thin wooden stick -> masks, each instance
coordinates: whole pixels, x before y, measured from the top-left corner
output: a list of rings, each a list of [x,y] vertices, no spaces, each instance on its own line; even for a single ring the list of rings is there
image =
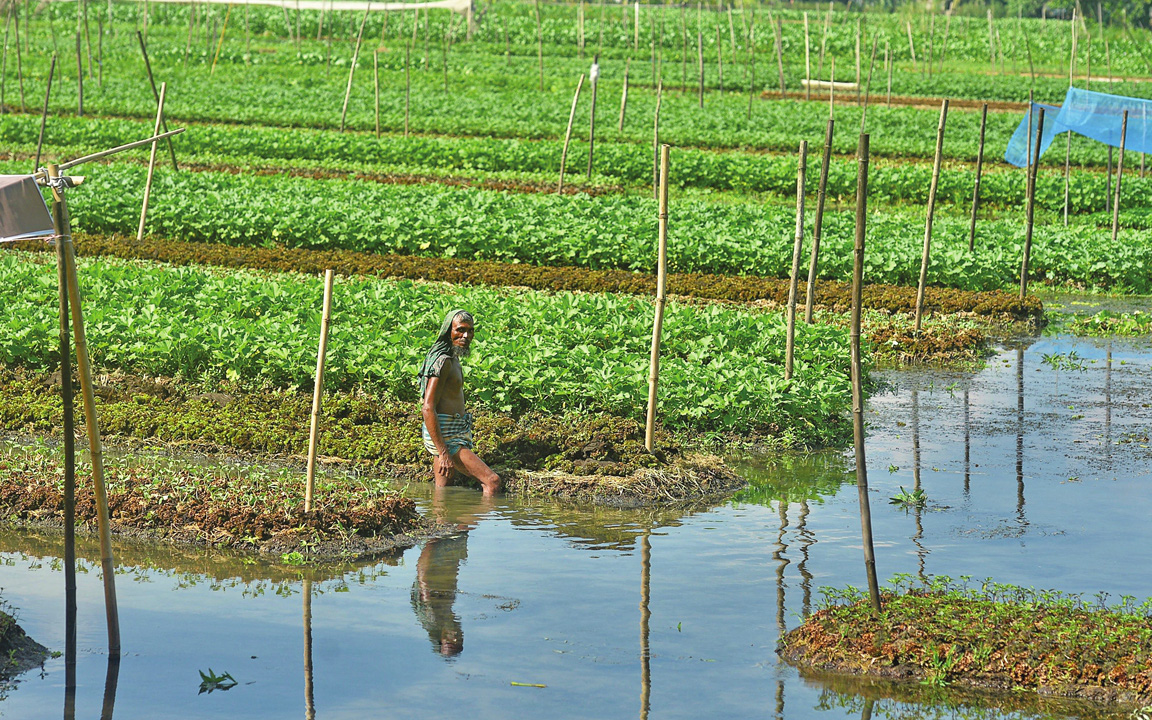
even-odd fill
[[[364,27],[370,8],[370,2],[362,18],[357,35],[355,46],[352,59],[350,66],[349,76],[342,108],[340,127],[341,132],[345,131],[346,121],[346,116],[349,103],[355,69],[358,63],[358,56],[361,46]]]
[[[659,152],[660,145],[659,143],[660,113],[662,101],[662,80],[657,87],[657,92],[656,105],[654,115],[654,132],[653,137],[654,167],[653,188],[656,199],[659,200],[660,177]]]
[[[66,281],[73,324],[74,342],[88,439],[101,548],[101,563],[105,597],[110,656],[118,656],[121,648],[115,582],[115,566],[112,549],[107,496],[104,478],[102,447],[82,311],[70,222],[63,185],[60,181],[60,168],[53,163],[46,167],[53,194],[54,221],[56,232],[62,239]]]
[[[147,212],[154,173],[157,149],[157,141],[154,140],[151,145],[150,157],[137,236],[137,243],[143,240]],[[163,114],[166,90],[166,83],[162,82],[160,88],[160,94],[153,135],[154,137],[160,133],[163,120]]]
[[[411,43],[406,43],[405,48],[405,104],[404,127],[404,136],[408,138],[409,132],[410,106],[411,83],[410,68],[410,59]]]
[[[1036,76],[1031,47],[1030,37],[1023,22],[1021,20],[1020,27],[1023,32],[1026,46],[1031,82],[1031,86],[1034,87],[1035,85]]]
[[[88,5],[87,0],[79,0],[78,4],[82,11],[83,29],[88,65],[88,76],[90,80],[93,76],[93,61],[91,45],[90,28],[88,13]]]
[[[686,26],[686,13],[685,4],[681,3],[680,7],[682,47],[682,92],[687,93],[687,64],[688,42],[688,36]]]
[[[326,269],[324,277],[324,290],[320,334],[309,436],[305,499],[305,513],[312,512],[312,503],[321,408],[324,383],[324,371],[331,314],[333,287],[333,269]]]
[[[876,567],[871,523],[865,451],[864,418],[864,399],[862,385],[862,363],[860,342],[861,324],[861,306],[867,210],[867,192],[869,149],[869,134],[861,134],[857,154],[858,166],[856,212],[850,341],[850,360],[852,391],[852,407],[855,461],[862,532],[862,541],[869,594],[873,611],[878,617],[882,610]]]
[[[856,76],[855,80],[857,99],[857,106],[861,104],[861,60],[861,42],[862,22],[862,18],[857,18],[855,44],[855,64]]]
[[[811,55],[810,38],[809,17],[807,12],[804,12],[805,50],[805,101],[810,100],[811,96],[810,92],[811,88]]]
[[[985,136],[988,108],[988,103],[983,103],[978,154],[971,212],[970,223],[969,252],[974,252],[974,240],[976,228],[977,211],[979,203],[982,172],[982,166],[985,142]]]
[[[877,49],[877,37],[874,33],[870,62],[865,91],[863,107],[861,117],[861,133],[864,133],[866,129],[866,122],[867,112],[870,96],[870,87],[875,64]]]
[[[577,40],[578,58],[582,60],[584,56],[585,38],[585,7],[584,0],[580,0],[577,9]]]
[[[233,5],[229,3],[218,40],[210,72],[210,76],[213,75],[222,47],[230,14]]]
[[[537,28],[538,50],[539,80],[539,91],[543,93],[544,87],[544,71],[542,26],[539,3],[539,0],[534,0],[535,17]],[[595,79],[592,84],[595,86]]]
[[[653,451],[659,368],[660,345],[665,302],[668,214],[668,195],[669,145],[663,145],[661,149],[659,207],[659,219],[657,285],[655,305],[653,337],[651,345],[648,401],[646,417],[645,446],[649,453]]]
[[[805,188],[807,153],[807,140],[802,140],[799,147],[796,192],[796,221],[787,310],[787,324],[785,358],[785,381],[789,380],[793,377],[794,361],[795,333],[796,298],[797,297],[803,239],[803,223],[805,204]]]
[[[568,151],[571,139],[575,115],[582,86],[585,78],[584,73],[580,77],[573,99],[562,152],[557,193],[561,193],[563,189],[564,176]]]
[[[950,35],[950,26],[952,14],[951,8],[946,14],[946,22],[945,31],[942,43],[938,72],[943,72],[944,64],[948,47],[948,42]]]
[[[776,18],[773,24],[775,29],[776,53],[778,66],[780,95],[782,99],[785,94],[785,84],[782,60],[782,27],[780,18]]]
[[[0,60],[0,115],[6,112],[5,96],[6,78],[6,68],[9,40],[9,35],[14,9],[14,5],[10,5],[7,9],[5,15],[5,26],[4,39],[2,51],[2,60]],[[20,21],[17,19],[17,26]]]
[[[906,21],[907,36],[909,43],[911,57],[913,65],[913,72],[916,72],[917,63],[910,21]]]
[[[596,114],[598,79],[600,72],[598,64],[598,57],[596,55],[589,73],[589,77],[591,84],[591,106],[589,120],[589,149],[587,173],[587,179],[591,182],[593,173],[594,159],[595,121]]]
[[[98,87],[102,88],[103,84],[103,44],[104,30],[103,19],[98,16],[98,46],[97,63],[98,73],[97,77],[98,83]]]
[[[376,139],[379,139],[381,134],[380,125],[380,90],[379,73],[378,52],[374,51],[373,56],[374,84],[375,127],[375,133]]]
[[[1040,153],[1045,111],[1044,108],[1040,108],[1036,141],[1034,145],[1034,156],[1029,172],[1028,193],[1026,205],[1026,231],[1021,270],[1019,301],[1021,305],[1025,300],[1026,296],[1033,229],[1035,185]]]
[[[991,7],[987,11],[987,18],[989,38],[990,64],[994,72],[996,63],[995,56],[995,39],[994,34]]]
[[[716,35],[718,59],[718,80],[719,90],[722,94],[724,91],[723,68],[722,43],[722,39],[719,24],[716,27]]]
[[[747,114],[747,121],[751,121],[753,103],[755,92],[756,83],[755,68],[755,55],[754,20],[750,20],[748,37],[750,68],[750,81],[749,100]]]
[[[83,66],[81,50],[81,35],[79,31],[76,34],[76,44],[75,42],[78,72],[77,83],[78,81],[77,108],[77,113],[78,117],[83,117]],[[22,111],[24,110],[23,105],[23,97],[22,100]]]
[[[1112,233],[1112,240],[1114,244],[1117,240],[1119,225],[1119,215],[1121,192],[1121,186],[1124,163],[1124,157],[1126,141],[1126,135],[1129,111],[1124,109],[1122,119],[1122,123],[1115,192],[1115,198],[1113,204]]]
[[[43,142],[46,126],[46,119],[48,115],[50,96],[55,67],[57,61],[57,57],[54,53],[51,58],[50,71],[48,77],[38,139],[37,148],[33,170],[34,172],[39,169]]]
[[[811,252],[806,292],[805,311],[805,323],[809,324],[813,323],[813,316],[819,252],[822,229],[822,224],[834,131],[834,119],[830,117],[827,124],[818,189],[817,204],[814,220],[813,233],[813,242]]]
[[[936,14],[930,11],[930,27],[926,61],[924,64],[926,67],[928,77],[931,78],[932,74],[932,66],[934,62],[934,43],[935,21]]]
[[[698,31],[698,80],[699,78],[698,103],[699,107],[703,109],[704,101],[704,86],[705,82],[704,75],[704,62],[702,42],[702,33]]]
[[[178,128],[178,129],[126,144],[68,161],[59,165],[59,170],[62,172],[82,164],[114,154],[138,147],[150,144],[154,141],[158,141],[185,132],[185,128]]]
[[[886,104],[890,109],[891,105],[892,71],[892,64],[890,56],[890,42],[886,38],[885,59],[885,63],[887,70],[887,83]]]
[[[142,52],[146,70],[153,93],[155,102],[159,105],[160,97],[151,68],[144,38],[141,32],[137,31],[138,42]],[[173,145],[170,139],[168,141],[168,147],[174,170],[178,171],[178,167]],[[166,119],[162,126],[164,132],[167,132]]]
[[[57,258],[58,282],[60,367],[63,430],[64,470],[64,534],[65,556],[66,632],[66,671],[71,664],[71,683],[66,680],[66,688],[75,685],[76,621],[76,603],[77,591],[75,565],[75,424],[70,335],[70,317],[64,240],[64,236],[58,232],[55,242]],[[70,709],[74,710],[74,697]],[[66,715],[69,708],[66,698]]]
[[[938,126],[932,178],[929,191],[921,265],[917,291],[914,329],[917,333],[921,331],[927,272],[930,258],[930,248],[936,198],[942,161],[942,154],[949,100],[945,98],[942,102]]]
[[[623,133],[627,104],[629,85],[630,57],[626,59],[626,66],[623,78],[623,82],[618,127],[618,133]]]
[[[822,70],[825,58],[830,27],[831,18],[833,10],[833,5],[832,0],[830,0],[824,23],[822,34],[821,44],[816,75],[818,77],[822,75]]]

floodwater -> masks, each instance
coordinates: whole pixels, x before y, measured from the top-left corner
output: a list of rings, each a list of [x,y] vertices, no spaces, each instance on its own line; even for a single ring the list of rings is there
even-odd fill
[[[119,667],[108,663],[98,562],[91,544],[81,548],[75,717],[156,718],[513,718],[621,718],[1096,717],[1091,706],[1021,697],[966,696],[945,690],[803,676],[774,654],[779,636],[822,602],[821,588],[865,585],[853,469],[846,453],[743,461],[754,488],[717,507],[627,511],[502,498],[487,503],[473,490],[457,489],[422,500],[425,510],[462,526],[461,532],[367,566],[312,571],[197,550],[120,545],[118,583],[123,654]],[[869,403],[868,465],[878,573],[982,579],[1094,595],[1152,597],[1152,442],[1152,354],[1146,344],[1050,338],[1002,350],[977,374],[921,370],[884,373],[888,388]],[[0,586],[30,635],[55,650],[65,650],[61,539],[9,532],[0,535]],[[67,717],[64,658],[56,657],[25,676],[0,704],[6,718]],[[888,503],[901,488],[925,490],[930,501],[918,512]],[[202,693],[201,674],[210,670],[236,680]]]

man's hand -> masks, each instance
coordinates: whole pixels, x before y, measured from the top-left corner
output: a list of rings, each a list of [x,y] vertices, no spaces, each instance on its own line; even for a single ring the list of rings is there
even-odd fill
[[[446,452],[442,452],[434,459],[434,471],[436,478],[446,483],[451,481],[455,472],[455,465],[450,455]]]

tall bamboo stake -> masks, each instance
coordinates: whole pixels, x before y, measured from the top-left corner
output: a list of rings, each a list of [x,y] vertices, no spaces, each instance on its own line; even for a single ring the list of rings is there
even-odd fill
[[[103,51],[102,53],[104,32],[103,27],[103,19],[98,17],[98,48],[97,63],[98,73],[97,77],[98,83],[98,87],[102,88],[103,82]]]
[[[544,87],[544,71],[542,26],[539,3],[539,0],[534,0],[535,17],[537,28],[538,50],[539,80],[539,91],[543,93]],[[594,79],[592,84],[595,85]]]
[[[1045,110],[1040,108],[1036,141],[1034,145],[1034,154],[1029,172],[1028,193],[1026,204],[1026,233],[1023,251],[1020,285],[1019,302],[1024,303],[1026,295],[1033,228],[1035,185],[1039,160]]]
[[[807,12],[804,12],[805,50],[805,101],[810,100],[811,78],[811,55],[810,38],[809,17]]]
[[[1064,189],[1063,220],[1064,226],[1068,225],[1070,197],[1070,160],[1071,130],[1068,130],[1066,140],[1066,154],[1064,172]],[[1072,45],[1069,58],[1069,88],[1071,88],[1074,82],[1078,35],[1076,23],[1077,12],[1074,8],[1071,26],[1072,34]]]
[[[778,66],[779,80],[779,88],[782,99],[785,94],[785,84],[782,60],[782,28],[780,19],[776,18],[774,23],[776,47],[776,53]]]
[[[926,218],[922,258],[916,300],[916,308],[914,329],[917,333],[921,330],[927,272],[928,270],[934,210],[942,160],[942,152],[949,101],[946,97],[942,102],[938,126],[932,178],[930,185]]]
[[[863,412],[862,363],[860,342],[861,326],[861,306],[867,211],[867,194],[869,151],[869,134],[861,134],[857,154],[858,166],[852,295],[850,342],[850,359],[852,390],[852,406],[855,461],[862,532],[862,542],[870,600],[874,614],[879,615],[882,611],[876,568],[868,492]]]
[[[819,251],[822,229],[822,222],[825,203],[834,129],[834,119],[829,117],[827,124],[818,189],[817,204],[814,220],[812,245],[806,292],[805,313],[805,323],[809,324],[813,323],[813,315]]]
[[[685,6],[682,2],[680,9],[682,48],[682,92],[687,93],[687,68],[688,46],[688,37],[686,25],[686,11]]]
[[[151,143],[150,157],[137,236],[137,243],[143,240],[147,212],[155,166],[157,147],[157,140]],[[166,90],[166,83],[161,82],[160,95],[153,136],[159,135],[161,129]]]
[[[654,115],[654,130],[653,139],[654,165],[653,188],[656,199],[659,200],[660,175],[659,164],[659,147],[660,112],[662,101],[662,80],[657,87],[657,92],[656,105]]]
[[[992,66],[992,70],[995,71],[995,66],[996,62],[995,57],[995,42],[992,17],[992,11],[990,7],[987,11],[987,18],[989,38],[990,64]]]
[[[90,25],[88,15],[88,5],[86,0],[79,0],[79,5],[82,10],[83,31],[84,35],[86,49],[88,73],[89,80],[93,77],[93,62],[90,32]]]
[[[630,58],[627,58],[623,81],[618,127],[618,133],[623,133],[628,96],[629,84]]]
[[[911,26],[910,22],[906,22],[907,35],[910,49],[910,53],[913,65],[913,71],[915,72],[917,65],[916,56],[913,41]]]
[[[1031,48],[1030,37],[1025,26],[1021,21],[1020,25],[1023,32],[1026,46],[1031,82],[1031,86],[1034,87],[1036,78],[1034,65]]]
[[[978,154],[970,222],[969,252],[974,252],[974,239],[976,227],[977,210],[979,202],[982,171],[982,165],[985,142],[985,136],[988,107],[988,103],[983,103]]]
[[[210,76],[212,76],[218,60],[221,51],[232,6],[229,3],[218,40],[210,72]]]
[[[946,14],[946,22],[945,31],[942,43],[938,72],[943,72],[944,64],[948,47],[948,42],[950,35],[950,25],[952,14],[951,8]]]
[[[77,113],[78,117],[83,117],[83,67],[81,51],[81,34],[77,31],[75,45],[78,71],[78,75],[77,79],[78,83],[77,105],[78,111]]]
[[[591,181],[593,172],[594,162],[595,120],[596,113],[598,80],[600,72],[598,64],[598,56],[595,56],[589,74],[589,79],[591,83],[591,106],[589,120],[589,149],[587,173],[588,180]]]
[[[821,45],[820,50],[816,75],[818,77],[822,75],[822,69],[826,53],[832,12],[833,12],[833,2],[830,0],[828,10],[826,15],[822,33]]]
[[[151,68],[144,38],[141,32],[137,31],[138,42],[142,52],[146,70],[153,93],[155,102],[159,105],[160,97]],[[178,167],[173,145],[170,139],[168,139],[168,147],[174,170],[178,171]],[[167,132],[166,120],[162,120],[162,129]]]
[[[364,27],[370,8],[370,2],[368,7],[365,11],[358,31],[347,83],[345,96],[343,101],[340,125],[340,131],[344,132],[346,124],[346,117],[352,86],[354,73],[358,62],[358,56],[361,46]]]
[[[571,139],[574,120],[581,89],[585,78],[584,73],[580,77],[573,99],[562,152],[557,192],[562,192],[567,155]]]
[[[101,563],[105,597],[110,656],[118,656],[120,652],[120,638],[115,583],[115,566],[112,550],[107,495],[104,480],[102,447],[86,340],[70,223],[63,183],[57,164],[49,164],[46,168],[53,195],[53,215],[56,234],[62,238],[63,251],[68,298],[72,315],[75,350],[80,381],[96,503],[101,551]]]
[[[375,126],[375,133],[376,139],[380,139],[380,88],[379,75],[378,52],[373,51],[374,86]]]
[[[752,109],[755,92],[756,83],[755,74],[755,51],[754,26],[750,20],[748,39],[749,49],[750,81],[749,100],[747,114],[747,120],[751,122]]]
[[[864,101],[861,117],[861,133],[865,133],[867,112],[870,96],[870,87],[875,64],[877,48],[877,36],[874,34],[869,68],[865,90]]]
[[[1128,119],[1128,110],[1123,110],[1122,123],[1115,192],[1115,198],[1113,204],[1112,233],[1112,240],[1114,244],[1118,236],[1121,189],[1121,185],[1123,172],[1127,125]]]
[[[930,16],[930,24],[929,37],[927,49],[927,56],[925,64],[928,77],[931,78],[932,74],[932,66],[934,62],[934,47],[935,13],[931,11]]]
[[[312,499],[314,492],[314,481],[320,418],[324,381],[324,371],[331,314],[333,287],[333,269],[326,269],[324,277],[324,289],[322,313],[313,402],[311,416],[308,450],[305,501],[305,513],[312,511]]]
[[[704,101],[704,62],[702,42],[702,33],[698,31],[697,35],[698,43],[698,84],[699,88],[698,93],[698,106],[703,109]]]
[[[736,54],[737,52],[733,17],[732,6],[730,3],[725,5],[727,13],[730,32],[730,39],[731,53],[734,63],[736,60]]]
[[[887,82],[886,103],[887,107],[891,108],[892,64],[890,56],[890,42],[886,38],[885,59],[885,63],[887,70]]]
[[[662,145],[661,150],[659,207],[658,265],[657,270],[657,290],[655,304],[653,337],[651,346],[648,402],[646,420],[645,447],[649,452],[653,451],[655,427],[655,420],[659,371],[659,356],[665,301],[668,212],[668,195],[669,145]]]
[[[585,43],[585,11],[584,0],[580,0],[577,9],[577,40],[578,58],[583,60]]]
[[[650,16],[651,21],[650,26],[650,58],[652,82],[654,87],[657,80],[657,53],[656,30],[656,14]]]
[[[66,681],[66,686],[75,687],[76,615],[77,597],[75,554],[75,430],[70,333],[70,315],[68,299],[64,236],[57,231],[55,242],[57,257],[58,281],[60,370],[63,413],[64,476],[64,533],[65,555],[66,623],[66,652],[70,653],[70,657],[66,657],[66,665],[70,664],[71,683]]]
[[[716,27],[716,36],[718,59],[718,80],[719,90],[722,94],[724,90],[723,69],[722,40],[719,24]]]
[[[43,107],[34,166],[33,171],[37,170],[40,166],[41,153],[46,125],[46,120],[48,113],[51,89],[55,66],[56,66],[57,56],[53,54],[51,60],[45,95],[45,99]]]
[[[2,59],[0,59],[0,115],[6,112],[5,98],[6,76],[6,68],[9,40],[9,34],[14,10],[14,6],[10,5],[5,12],[5,26],[4,39],[2,51]],[[19,21],[17,18],[17,25]]]
[[[794,359],[796,306],[803,238],[803,226],[807,153],[807,140],[802,140],[799,146],[796,193],[796,219],[787,311],[787,324],[785,358],[785,380],[789,380],[793,377]]]
[[[856,25],[855,50],[855,59],[856,77],[855,81],[857,94],[857,104],[860,105],[861,101],[861,94],[860,90],[861,82],[861,43],[862,19],[858,17]]]

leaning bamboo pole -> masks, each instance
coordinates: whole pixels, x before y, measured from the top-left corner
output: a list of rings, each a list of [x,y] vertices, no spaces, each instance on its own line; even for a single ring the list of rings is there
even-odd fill
[[[155,102],[159,105],[160,97],[151,68],[145,40],[143,34],[137,30],[138,41],[140,46],[151,88],[153,92]],[[178,167],[173,145],[169,138],[167,142],[174,170],[178,170]],[[166,121],[162,121],[162,127],[165,133],[167,131]]]
[[[1123,172],[1127,128],[1129,111],[1123,110],[1118,162],[1117,167],[1117,174],[1113,207],[1112,230],[1112,239],[1113,243],[1117,242],[1119,223],[1119,209],[1121,193],[1121,184]]]
[[[649,389],[646,419],[645,447],[651,453],[654,446],[655,420],[659,371],[659,354],[665,303],[666,268],[668,219],[668,178],[670,145],[661,145],[659,217],[657,283],[654,317],[654,325],[650,357]]]
[[[627,58],[623,79],[621,102],[618,125],[618,133],[623,133],[627,104],[629,85],[630,58]]]
[[[787,321],[785,359],[785,380],[790,380],[793,374],[794,364],[796,299],[798,287],[803,238],[803,229],[807,151],[807,140],[802,140],[799,146],[796,191],[796,216],[794,241],[787,309]]]
[[[147,213],[155,167],[157,148],[157,141],[153,140],[151,147],[150,156],[137,235],[137,242],[143,241]],[[153,136],[159,135],[163,121],[166,90],[166,83],[161,82],[160,93]]]
[[[805,312],[805,323],[809,324],[813,323],[813,317],[819,250],[822,231],[822,224],[834,131],[834,119],[830,116],[827,123],[818,189],[816,209],[813,228],[813,241],[811,251],[806,293]]]
[[[562,152],[558,184],[557,189],[557,193],[561,193],[563,189],[564,176],[568,151],[571,139],[573,126],[578,102],[585,75],[581,74],[573,99]]]
[[[105,486],[101,439],[96,409],[91,370],[86,340],[69,216],[64,189],[66,182],[60,175],[60,165],[48,164],[46,169],[53,196],[53,215],[56,234],[61,237],[68,297],[71,311],[77,367],[80,381],[97,511],[110,655],[118,657],[120,650],[120,636],[115,584],[115,565],[112,551],[107,492]]]
[[[1025,241],[1023,249],[1020,282],[1019,302],[1023,303],[1026,296],[1033,229],[1035,185],[1041,145],[1045,108],[1040,108],[1036,140],[1034,144],[1034,154],[1029,171],[1029,178],[1026,205],[1026,228]]]
[[[63,418],[64,480],[64,534],[65,556],[66,645],[71,657],[66,657],[66,665],[70,664],[72,688],[75,684],[76,616],[77,599],[75,539],[75,427],[70,334],[70,315],[68,299],[64,236],[58,232],[55,241],[57,257],[58,281],[60,369]]]
[[[221,51],[232,6],[233,5],[229,4],[226,13],[216,47],[210,72],[210,76],[212,76],[218,60]]]
[[[974,252],[974,241],[976,226],[977,211],[979,202],[986,128],[988,108],[988,103],[983,103],[977,162],[970,222],[969,251]]]
[[[594,160],[595,123],[596,115],[597,97],[598,79],[600,72],[597,56],[595,56],[589,72],[589,78],[591,85],[591,104],[589,120],[589,147],[587,173],[588,181],[592,180]]]
[[[863,410],[862,365],[860,340],[861,330],[861,306],[867,211],[867,190],[869,151],[869,134],[861,134],[857,153],[858,169],[856,203],[850,344],[850,359],[852,394],[852,411],[854,446],[859,506],[862,530],[862,541],[866,573],[872,609],[878,616],[882,609],[876,569],[870,510],[864,441],[865,441]]]
[[[310,422],[306,479],[305,512],[311,512],[314,492],[314,482],[321,408],[324,382],[324,372],[331,315],[333,288],[333,270],[328,268],[325,272],[321,325],[317,361],[313,401]]]
[[[56,54],[53,54],[51,59],[50,68],[47,81],[44,104],[42,114],[38,138],[37,147],[33,171],[39,169],[40,162],[48,112],[52,85],[57,58]]]
[[[946,97],[942,101],[937,133],[932,178],[929,191],[922,256],[916,299],[916,308],[914,326],[916,332],[921,331],[927,272],[930,258],[930,249],[936,197],[941,169],[943,144],[949,101]]]
[[[340,132],[344,132],[346,125],[346,119],[353,81],[354,74],[358,61],[358,57],[362,42],[364,26],[370,10],[370,2],[362,18],[356,40],[352,59],[350,64],[349,75],[342,107],[340,126]]]

